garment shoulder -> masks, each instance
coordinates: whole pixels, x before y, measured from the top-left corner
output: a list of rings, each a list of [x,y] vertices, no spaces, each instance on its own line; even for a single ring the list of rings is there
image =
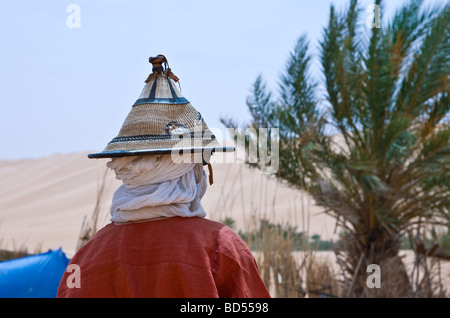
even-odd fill
[[[250,250],[247,245],[239,235],[232,229],[226,226],[222,227],[217,235],[217,252],[222,254],[231,258],[236,258],[240,259],[245,258],[254,258]]]
[[[97,232],[89,241],[80,248],[78,250],[73,257],[72,261],[82,262],[90,260],[99,252],[103,250],[105,244],[113,239],[113,235],[111,232],[112,224],[108,224]]]

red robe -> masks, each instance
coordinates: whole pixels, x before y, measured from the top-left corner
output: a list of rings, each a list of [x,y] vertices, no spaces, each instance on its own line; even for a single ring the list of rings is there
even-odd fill
[[[70,263],[79,265],[79,277],[80,289],[73,284],[67,284],[68,280],[74,283],[76,278],[72,269],[63,275],[56,297],[111,297],[196,298],[207,297],[270,298],[270,296],[260,275],[254,258],[244,241],[230,228],[222,224],[202,218],[195,217],[189,218],[173,217],[165,219],[121,225],[109,224],[102,229],[84,246],[75,254]]]

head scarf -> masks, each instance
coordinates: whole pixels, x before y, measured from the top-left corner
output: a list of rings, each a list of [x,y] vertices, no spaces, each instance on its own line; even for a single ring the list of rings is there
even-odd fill
[[[106,165],[115,172],[117,179],[122,180],[123,184],[114,192],[111,210],[111,221],[116,223],[139,222],[165,217],[181,216],[186,217],[206,217],[200,201],[207,189],[206,175],[202,163],[176,161],[171,155],[153,155],[151,156],[139,156],[114,158]]]

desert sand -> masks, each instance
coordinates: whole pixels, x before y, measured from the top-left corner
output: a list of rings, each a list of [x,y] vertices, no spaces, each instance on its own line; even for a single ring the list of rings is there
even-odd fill
[[[115,179],[114,174],[106,168],[107,159],[88,159],[88,151],[68,154],[57,154],[36,159],[0,160],[0,248],[15,249],[25,246],[30,253],[38,249],[44,251],[61,247],[69,258],[74,254],[84,217],[90,218],[96,204],[98,190],[106,173],[105,190],[100,206],[99,229],[109,222],[109,211],[113,194],[121,182]],[[275,223],[288,223],[311,235],[318,234],[325,240],[336,236],[334,219],[324,214],[322,208],[315,205],[311,197],[304,192],[291,188],[276,180],[270,175],[264,175],[258,170],[252,169],[241,163],[213,163],[214,183],[208,189],[202,201],[208,219],[220,221],[227,217],[235,220],[234,230],[245,229],[259,225],[259,218],[265,218]]]
[[[0,160],[0,249],[15,249],[25,248],[32,253],[38,251],[43,252],[61,247],[69,258],[74,255],[84,217],[90,219],[98,198],[97,194],[106,173],[104,193],[101,197],[98,229],[109,223],[109,214],[113,193],[122,184],[106,166],[107,159],[92,160],[87,157],[88,151],[68,154],[57,154],[36,159]],[[263,175],[260,171],[239,163],[213,163],[214,183],[208,189],[202,201],[208,218],[219,222],[228,217],[235,220],[234,230],[242,229],[247,230],[259,224],[259,219],[265,218],[275,223],[288,223],[311,236],[318,233],[323,239],[336,238],[334,218],[324,214],[323,209],[315,205],[312,198],[300,190],[291,188],[269,175]],[[450,286],[450,262],[443,262],[442,277],[444,286]],[[325,259],[335,266],[336,274],[338,270],[334,253],[325,251],[315,253],[319,257]],[[405,264],[409,270],[414,266],[415,259],[412,251],[402,251]]]

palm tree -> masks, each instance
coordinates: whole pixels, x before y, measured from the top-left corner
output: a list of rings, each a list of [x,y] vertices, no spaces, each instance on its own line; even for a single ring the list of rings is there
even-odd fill
[[[292,185],[310,192],[317,203],[336,219],[346,234],[343,249],[336,252],[345,270],[348,296],[410,296],[412,286],[399,254],[401,236],[425,224],[448,224],[450,201],[450,130],[449,126],[450,58],[450,5],[444,5],[425,9],[422,0],[412,0],[399,9],[388,23],[369,29],[365,23],[360,23],[360,8],[356,0],[351,0],[347,9],[340,14],[331,6],[328,26],[324,30],[320,45],[321,79],[315,80],[311,75],[312,56],[306,36],[301,36],[292,52],[279,84],[278,98],[268,91],[260,75],[254,83],[252,93],[247,102],[252,118],[252,127],[278,127],[280,134],[279,149],[280,158],[277,176]],[[366,285],[368,264],[379,264],[382,275],[382,289],[369,289]],[[382,1],[374,1],[376,5],[383,11]]]

